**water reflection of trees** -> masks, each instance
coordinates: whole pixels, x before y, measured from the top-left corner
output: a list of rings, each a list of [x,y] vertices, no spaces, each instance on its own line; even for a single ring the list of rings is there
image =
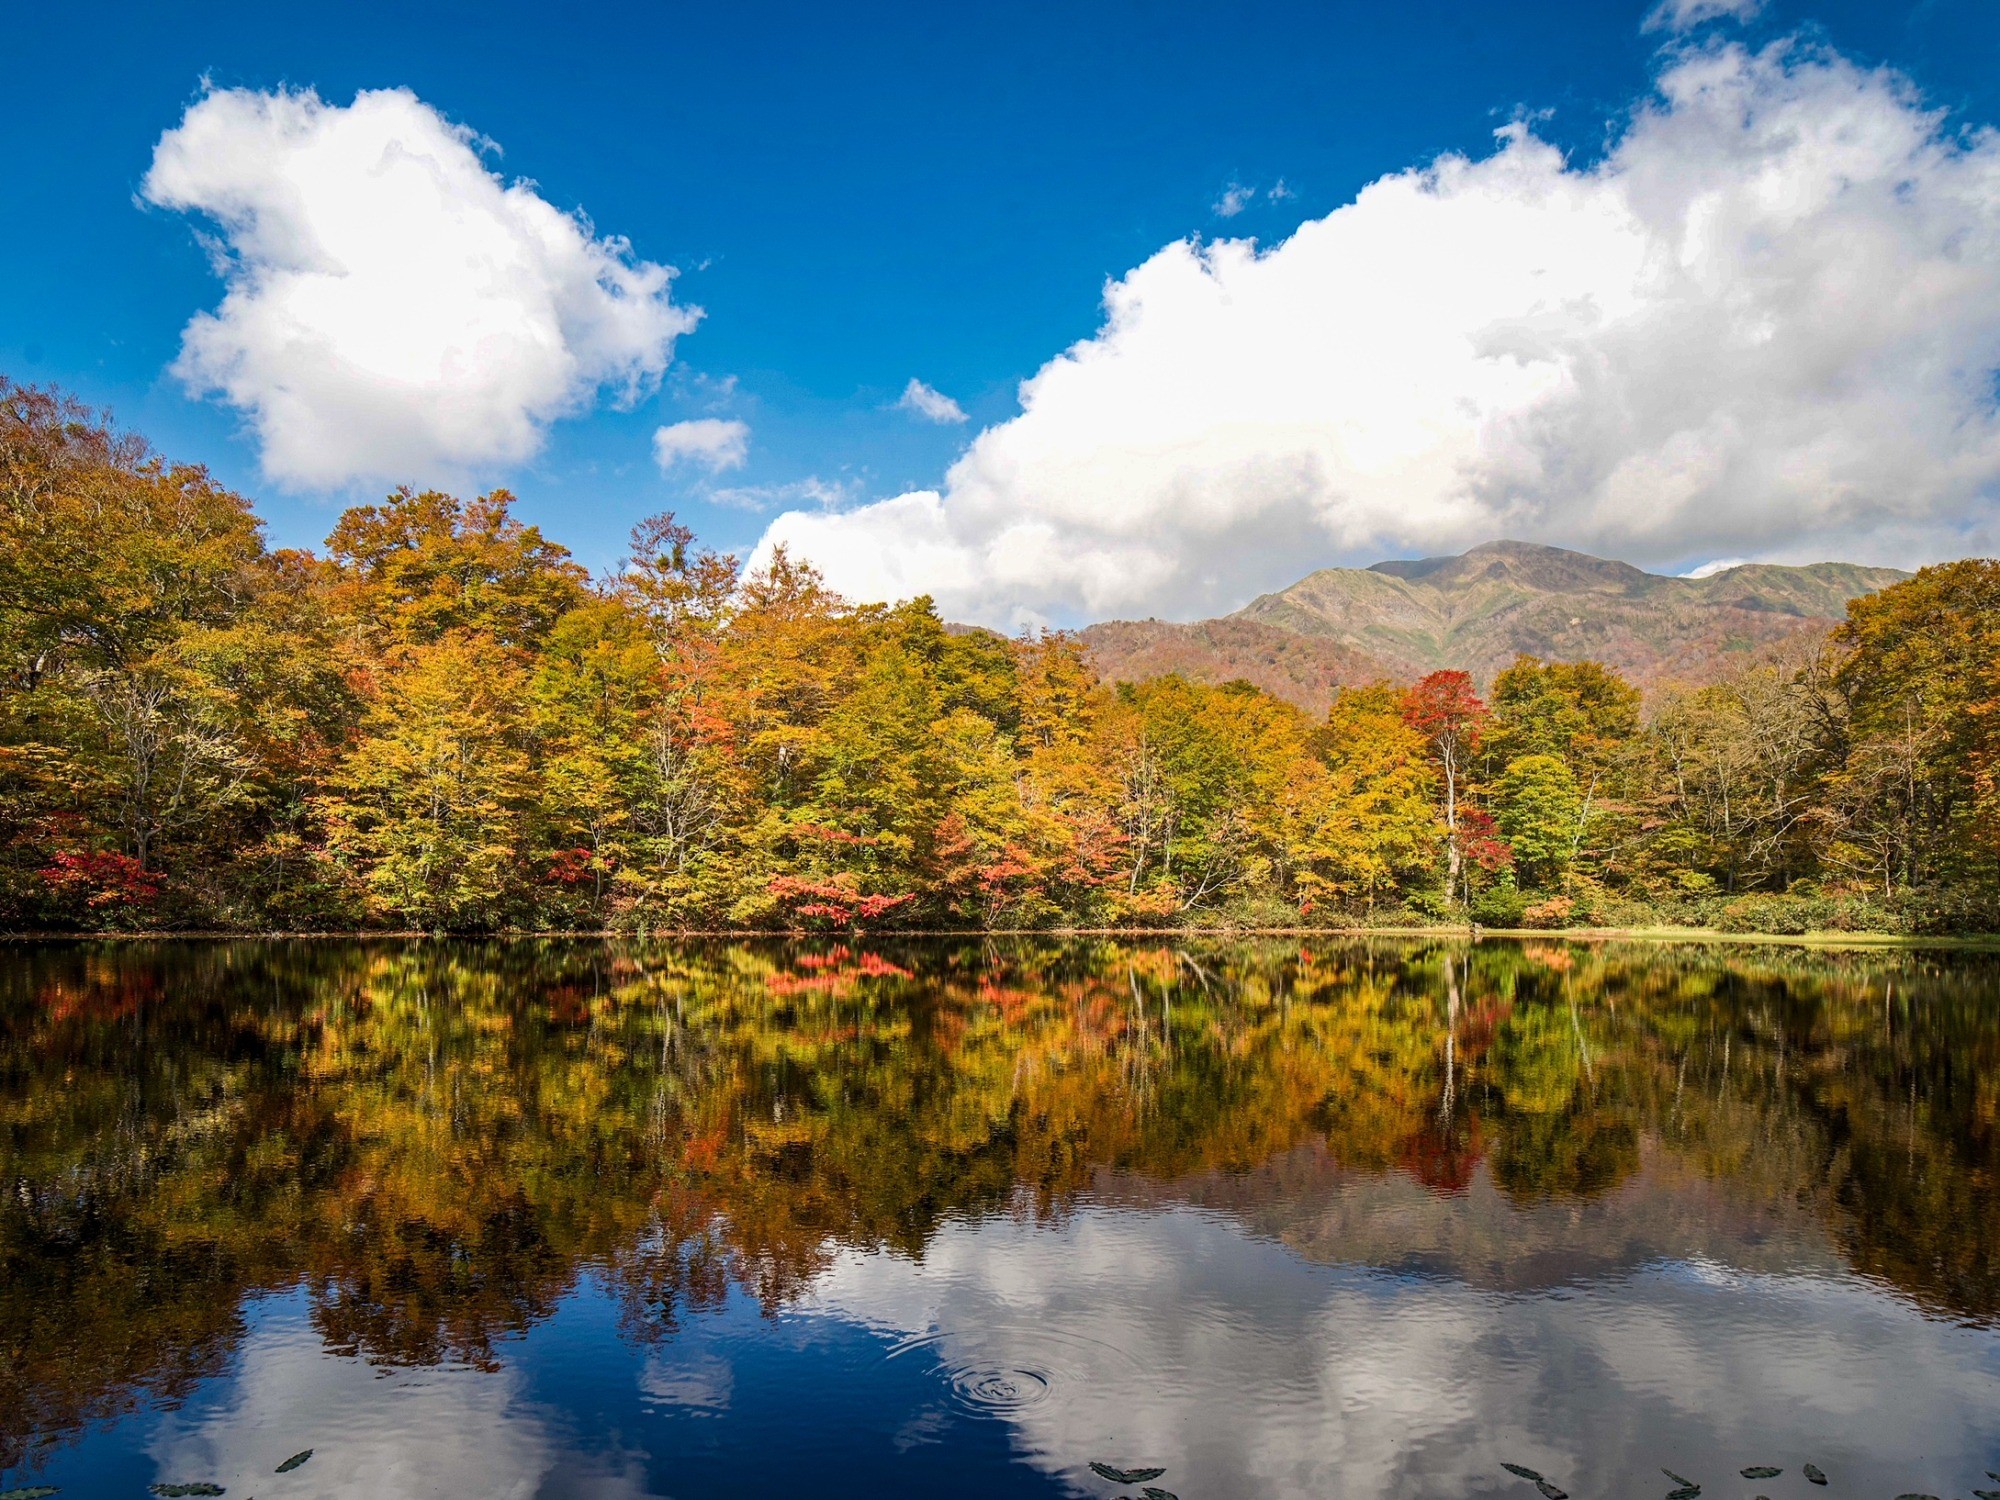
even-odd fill
[[[247,1294],[302,1285],[328,1345],[385,1363],[496,1362],[496,1342],[545,1314],[587,1272],[617,1289],[633,1336],[656,1337],[741,1286],[773,1307],[794,1296],[844,1246],[921,1253],[947,1215],[1059,1214],[1106,1171],[1170,1184],[1199,1174],[1246,1173],[1301,1147],[1319,1147],[1349,1171],[1405,1173],[1438,1193],[1459,1193],[1482,1171],[1516,1205],[1607,1194],[1629,1180],[1650,1152],[1758,1202],[1797,1202],[1854,1264],[1941,1312],[1987,1319],[2000,1307],[1997,973],[1987,964],[1636,947],[1351,945],[1312,954],[1281,946],[648,947],[640,945],[251,944],[42,948],[17,954],[0,983],[0,1462],[148,1393],[174,1395],[217,1368],[235,1342]]]

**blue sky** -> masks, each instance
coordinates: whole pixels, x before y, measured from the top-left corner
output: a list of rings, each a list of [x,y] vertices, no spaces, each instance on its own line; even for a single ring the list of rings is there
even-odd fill
[[[897,6],[399,7],[34,7],[13,18],[0,72],[14,130],[0,201],[0,370],[102,401],[174,456],[199,460],[256,499],[278,542],[316,544],[342,504],[380,489],[376,481],[289,483],[264,473],[243,413],[169,374],[190,318],[217,305],[223,289],[197,236],[205,215],[137,202],[158,142],[210,88],[311,89],[336,108],[368,89],[398,88],[499,146],[487,166],[629,243],[634,259],[678,268],[672,301],[704,310],[654,389],[623,411],[607,392],[546,428],[538,453],[473,464],[467,478],[514,487],[529,515],[595,565],[609,562],[638,515],[672,506],[715,543],[748,551],[786,508],[807,514],[939,489],[955,549],[994,543],[951,508],[1012,503],[945,474],[973,437],[1016,416],[1018,383],[1102,326],[1104,286],[1188,237],[1253,237],[1267,246],[1350,202],[1366,184],[1454,152],[1489,158],[1495,129],[1522,116],[1579,171],[1600,158],[1680,50],[1785,40],[1863,71],[1887,64],[1956,130],[2000,118],[2000,10],[1974,0],[1796,6],[1777,0],[1747,21],[1641,32],[1644,9],[1605,5],[1354,4]],[[1222,608],[1278,575],[1476,535],[1334,522],[1321,500],[1312,525],[1243,524],[1243,545],[1276,562],[1128,595],[1079,581],[1032,598],[979,561],[957,591],[967,613],[1012,622],[1196,602]],[[1566,522],[1559,506],[1523,530],[1664,565],[1787,552],[1783,519],[1759,531],[1684,529],[1669,537]],[[1992,491],[1982,480],[1897,530],[1859,512],[1800,539],[1826,546],[1894,532],[1900,557],[1984,538]],[[746,424],[746,461],[724,474],[654,464],[652,433],[689,418]],[[969,422],[932,423],[895,404],[913,377],[958,401]],[[1232,185],[1251,191],[1238,214],[1216,212]],[[1227,530],[1194,538],[1196,552],[1227,545]],[[875,548],[880,527],[847,543]]]

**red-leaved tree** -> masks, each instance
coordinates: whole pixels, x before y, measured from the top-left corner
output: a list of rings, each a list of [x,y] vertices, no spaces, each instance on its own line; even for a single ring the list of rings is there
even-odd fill
[[[1443,778],[1447,852],[1446,896],[1449,900],[1463,898],[1466,860],[1465,821],[1461,810],[1465,780],[1488,712],[1467,672],[1443,669],[1425,676],[1408,691],[1404,705],[1404,721],[1425,739]]]

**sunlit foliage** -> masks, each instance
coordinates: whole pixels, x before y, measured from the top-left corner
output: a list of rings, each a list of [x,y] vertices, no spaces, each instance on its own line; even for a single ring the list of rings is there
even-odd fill
[[[1520,658],[1483,691],[1464,671],[1343,688],[1319,718],[1244,682],[1099,682],[1075,638],[1044,632],[1013,639],[944,622],[927,599],[858,606],[782,550],[751,575],[664,515],[635,527],[629,558],[595,579],[495,492],[470,499],[405,489],[341,515],[321,556],[267,549],[249,503],[59,394],[0,382],[0,924],[26,929],[789,930],[1280,927],[1474,920],[1499,927],[1678,921],[1738,928],[1970,929],[2000,925],[2000,565],[1958,562],[1859,601],[1835,639],[1791,662],[1755,662],[1718,684],[1640,696],[1603,664]]]

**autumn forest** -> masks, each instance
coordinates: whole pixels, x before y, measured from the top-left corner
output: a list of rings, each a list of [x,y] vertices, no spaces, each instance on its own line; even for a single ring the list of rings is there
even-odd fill
[[[1640,692],[1602,664],[1521,658],[1487,684],[1460,672],[1346,687],[1320,718],[1243,683],[1100,682],[1078,640],[1060,631],[1006,637],[945,622],[924,598],[893,606],[850,603],[783,552],[750,573],[664,514],[635,527],[627,561],[595,578],[494,492],[471,500],[406,489],[343,514],[320,553],[269,549],[250,503],[57,392],[0,382],[0,922],[16,930],[966,929],[1460,924],[1505,928],[1679,924],[1735,930],[1991,931],[2000,926],[2000,561],[1954,562],[1852,603],[1845,624],[1812,651],[1755,661],[1718,683]]]

